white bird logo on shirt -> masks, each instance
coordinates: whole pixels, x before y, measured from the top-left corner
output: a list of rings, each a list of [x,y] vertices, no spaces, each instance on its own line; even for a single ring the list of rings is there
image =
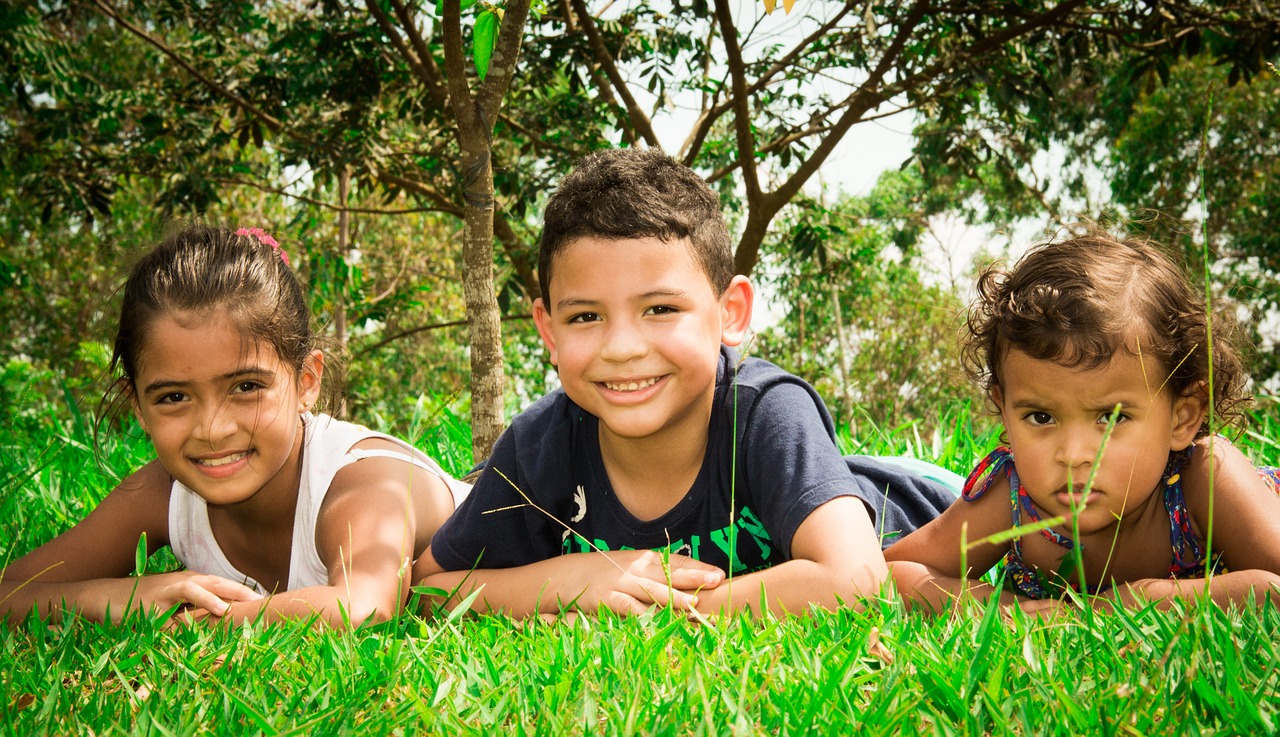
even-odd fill
[[[574,495],[574,500],[577,510],[575,514],[571,517],[570,522],[575,523],[581,522],[584,518],[586,513],[586,499],[585,490],[582,485],[578,485],[575,490]],[[572,530],[566,529],[562,535],[562,542],[567,539]]]

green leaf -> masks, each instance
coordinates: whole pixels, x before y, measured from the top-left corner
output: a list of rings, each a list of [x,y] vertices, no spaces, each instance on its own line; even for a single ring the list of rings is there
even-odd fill
[[[479,80],[484,80],[487,75],[489,65],[499,28],[499,20],[497,14],[487,9],[478,16],[474,29],[473,38],[473,56]]]
[[[145,532],[140,535],[135,552],[135,575],[140,576],[145,575],[148,556],[147,536]]]

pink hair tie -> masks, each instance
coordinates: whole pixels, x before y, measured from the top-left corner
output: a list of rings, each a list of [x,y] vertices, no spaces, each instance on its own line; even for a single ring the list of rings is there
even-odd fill
[[[289,259],[286,253],[275,239],[260,228],[241,228],[235,231],[234,235],[241,236],[249,236],[254,238],[262,244],[270,247],[279,254],[281,259],[287,266],[291,266]]]

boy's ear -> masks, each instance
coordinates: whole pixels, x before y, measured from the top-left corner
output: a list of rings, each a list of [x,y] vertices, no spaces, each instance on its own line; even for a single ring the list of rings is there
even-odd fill
[[[320,392],[325,360],[323,352],[317,349],[311,351],[305,358],[299,378],[299,411],[304,412],[309,410],[316,402],[319,397]]]
[[[550,355],[550,362],[554,365],[558,365],[558,358],[555,340],[551,328],[551,317],[550,312],[542,298],[537,298],[533,306],[533,316],[536,328]]]
[[[735,347],[742,344],[750,328],[754,299],[754,290],[748,278],[741,275],[735,275],[720,298],[720,305],[722,312],[722,331],[721,342],[726,345]]]
[[[1207,410],[1208,395],[1206,382],[1199,382],[1180,397],[1174,399],[1171,420],[1171,450],[1176,451],[1183,450],[1193,443],[1203,423]]]

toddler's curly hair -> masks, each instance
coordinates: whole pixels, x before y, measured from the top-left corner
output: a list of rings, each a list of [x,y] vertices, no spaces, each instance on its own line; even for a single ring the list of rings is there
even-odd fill
[[[1001,384],[1000,368],[1005,354],[1014,348],[1037,360],[1049,360],[1067,367],[1088,369],[1105,366],[1120,349],[1156,359],[1163,372],[1155,386],[1166,389],[1175,397],[1197,393],[1208,380],[1212,360],[1212,402],[1216,424],[1227,425],[1237,421],[1249,397],[1241,353],[1240,332],[1231,307],[1215,300],[1210,318],[1203,295],[1192,284],[1176,260],[1161,246],[1144,240],[1115,237],[1091,227],[1080,236],[1036,244],[1008,271],[999,262],[984,269],[977,281],[978,296],[970,309],[962,337],[961,356],[966,373],[988,393]],[[1210,322],[1212,318],[1212,356],[1209,347]],[[1199,435],[1210,432],[1207,419]]]

